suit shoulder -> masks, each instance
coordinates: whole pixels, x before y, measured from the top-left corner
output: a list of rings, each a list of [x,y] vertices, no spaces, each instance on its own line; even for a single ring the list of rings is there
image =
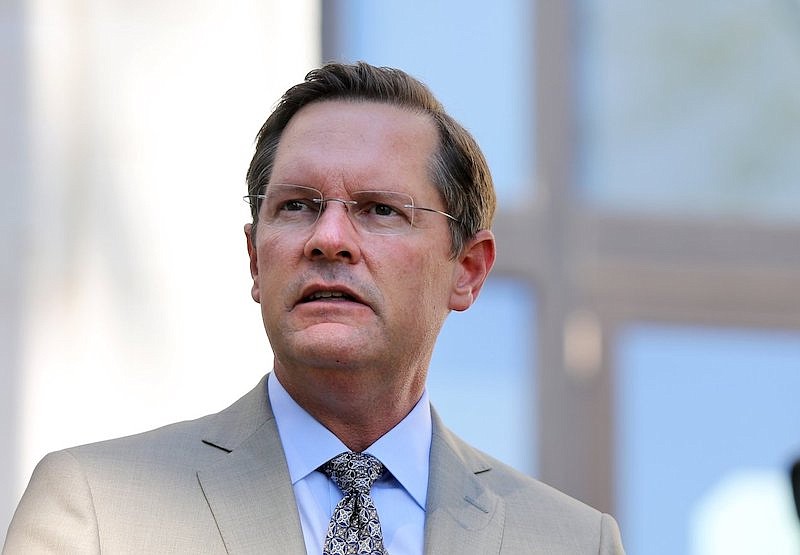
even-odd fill
[[[142,453],[162,451],[168,449],[174,451],[196,442],[215,415],[208,415],[195,419],[172,423],[158,428],[130,435],[66,448],[59,452],[52,453],[47,456],[59,460],[66,454],[79,460],[96,457],[108,456],[113,457],[115,453],[130,453],[137,452]]]
[[[502,507],[503,533],[503,553],[594,553],[619,555],[624,553],[617,524],[612,517],[558,490],[515,469],[465,442],[443,426],[438,419],[434,419],[434,438],[438,468],[448,476],[458,474],[460,467],[466,472],[459,478],[474,495],[483,496],[484,509],[490,510],[494,507]]]
[[[517,503],[537,511],[565,513],[591,520],[600,519],[601,512],[553,487],[525,474],[477,448],[472,446],[448,430],[444,433],[450,436],[447,440],[465,463],[470,467],[479,481],[486,487],[513,505]]]
[[[183,459],[192,460],[194,465],[198,462],[197,453],[205,444],[219,447],[210,451],[229,452],[248,436],[270,416],[271,412],[266,405],[265,381],[263,379],[256,387],[234,403],[220,412],[189,420],[173,423],[151,430],[131,435],[67,448],[62,451],[81,462],[100,460],[151,460],[163,463],[178,462]],[[53,460],[63,460],[63,456],[58,455]]]

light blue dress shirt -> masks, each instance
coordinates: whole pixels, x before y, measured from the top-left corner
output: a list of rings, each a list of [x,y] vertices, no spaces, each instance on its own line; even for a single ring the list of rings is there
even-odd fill
[[[371,494],[378,512],[386,548],[391,555],[422,554],[431,438],[431,416],[427,390],[406,418],[364,451],[379,459],[389,471],[373,485]],[[321,555],[330,518],[336,505],[344,497],[337,486],[323,473],[316,469],[338,454],[349,450],[339,439],[295,402],[272,373],[268,379],[268,394],[285,454],[299,512],[307,553],[313,555]]]

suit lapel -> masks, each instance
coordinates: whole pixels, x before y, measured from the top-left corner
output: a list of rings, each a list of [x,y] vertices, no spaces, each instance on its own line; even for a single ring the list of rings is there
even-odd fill
[[[266,383],[264,379],[256,388],[232,406],[217,415],[203,441],[210,446],[229,453],[221,462],[197,471],[197,477],[229,554],[256,553],[280,555],[305,552],[302,531],[288,469],[266,390]],[[448,553],[500,553],[505,515],[505,502],[480,482],[476,475],[491,471],[491,466],[479,453],[458,438],[444,426],[436,413],[432,411],[433,422],[425,530],[425,552],[429,554]]]
[[[275,422],[269,403],[264,381],[256,389],[219,416],[219,420],[204,440],[208,445],[230,452],[221,462],[197,472],[197,476],[227,550],[231,554],[251,553],[280,554],[305,552],[302,531],[288,469]]]
[[[470,447],[456,437],[444,426],[436,413],[432,411],[433,427],[425,532],[425,552],[429,554],[448,553],[499,553],[505,517],[505,504],[501,498],[483,486],[475,475],[490,471],[491,467]]]

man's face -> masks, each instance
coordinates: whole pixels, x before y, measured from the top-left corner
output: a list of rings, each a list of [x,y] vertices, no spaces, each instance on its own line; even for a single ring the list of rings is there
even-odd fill
[[[275,355],[275,368],[280,378],[297,378],[297,372],[342,370],[381,373],[388,379],[423,382],[435,340],[449,309],[464,309],[470,302],[456,283],[463,280],[462,261],[451,259],[447,217],[433,213],[415,210],[413,227],[404,235],[376,235],[358,231],[352,224],[342,203],[330,201],[315,224],[307,229],[288,232],[262,222],[249,246],[253,279],[252,298],[261,304],[262,318]],[[269,184],[299,184],[320,190],[326,198],[350,199],[353,192],[368,190],[396,191],[412,195],[415,205],[446,210],[429,176],[429,164],[438,142],[436,128],[426,116],[386,104],[367,102],[325,101],[305,106],[291,119],[281,137]]]

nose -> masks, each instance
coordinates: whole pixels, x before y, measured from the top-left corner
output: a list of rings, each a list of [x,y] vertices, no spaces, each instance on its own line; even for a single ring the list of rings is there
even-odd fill
[[[359,242],[360,238],[348,214],[348,207],[346,203],[337,199],[327,199],[326,205],[320,214],[304,247],[304,255],[310,259],[319,259],[355,263],[360,260],[361,254]]]

